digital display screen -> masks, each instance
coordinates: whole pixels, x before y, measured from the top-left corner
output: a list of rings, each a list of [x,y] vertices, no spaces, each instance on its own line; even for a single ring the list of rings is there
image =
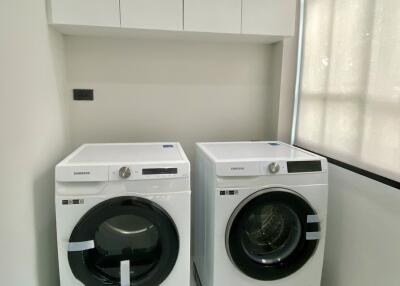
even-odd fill
[[[317,160],[318,161],[291,161],[287,162],[287,165],[288,173],[294,173],[313,172],[322,171],[322,168],[321,161]]]
[[[176,174],[178,173],[178,169],[176,168],[145,168],[147,169],[142,169],[142,175],[152,175],[169,174]]]

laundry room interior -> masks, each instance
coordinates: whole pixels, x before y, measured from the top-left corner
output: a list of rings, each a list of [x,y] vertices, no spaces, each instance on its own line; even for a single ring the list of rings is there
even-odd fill
[[[237,190],[228,185],[243,178],[239,175],[230,182],[229,175],[218,175],[218,155],[230,153],[229,143],[225,153],[209,142],[246,142],[257,150],[262,143],[272,149],[279,144],[293,157],[299,152],[302,162],[315,153],[320,169],[310,165],[295,165],[293,170],[320,171],[325,173],[311,182],[299,179],[300,189],[314,183],[326,186],[327,196],[326,217],[322,219],[308,213],[307,223],[321,223],[321,228],[312,232],[323,236],[325,246],[320,250],[321,269],[302,275],[302,266],[311,268],[314,252],[285,276],[244,275],[246,266],[234,265],[235,253],[227,249],[226,261],[233,267],[220,269],[222,273],[238,275],[237,286],[259,285],[272,286],[399,286],[400,236],[400,137],[400,2],[393,0],[280,0],[213,0],[87,0],[84,4],[77,0],[1,0],[0,5],[0,57],[2,193],[1,266],[2,285],[25,286],[131,285],[135,286],[178,285],[180,272],[171,270],[175,281],[165,273],[165,282],[138,277],[121,261],[119,282],[86,282],[78,277],[81,270],[72,270],[75,281],[59,277],[63,267],[69,268],[73,249],[60,264],[60,243],[57,239],[56,188],[60,188],[60,193],[83,188],[90,191],[107,182],[94,179],[89,183],[71,180],[61,169],[74,161],[68,155],[84,144],[123,144],[158,142],[164,149],[177,148],[189,167],[157,167],[151,159],[141,172],[162,178],[178,178],[182,169],[192,192],[189,209],[183,206],[180,215],[190,220],[192,240],[188,251],[191,286],[235,286],[232,281],[224,285],[212,279],[197,277],[193,260],[197,225],[194,212],[200,203],[198,186],[217,190],[225,196],[224,181],[234,195]],[[116,182],[111,182],[112,172],[105,175],[112,184],[127,182],[127,189],[133,188],[135,182],[121,180],[135,175],[135,169],[115,169]],[[173,5],[179,5],[178,24],[166,21],[174,27],[151,27],[153,22],[160,26]],[[290,163],[280,164],[262,166],[269,174],[286,171],[282,178],[290,177]],[[215,159],[214,173],[202,174],[208,163],[199,163],[204,154]],[[214,214],[219,208],[210,199],[210,206],[202,205],[203,212]],[[232,242],[224,230],[220,230],[222,247]],[[209,186],[205,176],[213,174],[220,186]],[[71,245],[84,252],[95,246]],[[254,174],[248,175],[250,183],[262,182]],[[131,18],[123,14],[125,8],[135,10]],[[318,240],[320,236],[304,239],[304,244]],[[72,197],[60,200],[60,205],[69,202]],[[237,156],[247,153],[238,147]],[[214,253],[215,267],[220,259]],[[238,227],[230,219],[229,227]],[[123,267],[127,267],[127,276],[123,276]],[[259,29],[250,30],[258,25],[265,25]],[[158,189],[156,184],[148,190]],[[61,167],[56,175],[56,165]],[[175,211],[180,211],[178,202]]]

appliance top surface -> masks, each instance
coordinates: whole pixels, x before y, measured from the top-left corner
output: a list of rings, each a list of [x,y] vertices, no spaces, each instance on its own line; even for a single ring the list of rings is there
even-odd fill
[[[251,141],[249,142],[227,142],[199,143],[198,145],[213,161],[218,162],[241,161],[278,160],[311,160],[321,157],[284,143],[275,141]]]
[[[121,143],[119,144],[84,144],[59,164],[63,165],[88,164],[92,165],[99,164],[128,163],[151,163],[158,162],[162,163],[169,162],[177,162],[188,161],[179,143]]]

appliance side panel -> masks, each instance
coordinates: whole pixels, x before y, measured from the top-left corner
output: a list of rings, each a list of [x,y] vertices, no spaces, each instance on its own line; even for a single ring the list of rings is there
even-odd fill
[[[193,194],[192,192],[193,200],[194,234],[193,238],[194,260],[195,265],[197,270],[200,277],[204,277],[205,251],[205,220],[203,216],[204,212],[205,196],[204,188],[205,176],[204,172],[205,170],[205,162],[204,162],[200,151],[197,148],[196,155],[195,166],[194,170],[195,174],[193,180]]]
[[[194,186],[194,190],[193,195],[194,199],[193,204],[195,218],[194,235],[194,259],[199,276],[203,286],[212,285],[213,277],[212,271],[213,267],[213,234],[214,225],[213,221],[214,207],[214,203],[212,194],[215,192],[215,169],[211,163],[201,150],[197,149],[196,156]]]
[[[214,266],[215,258],[214,260],[215,250],[214,242],[215,232],[215,203],[216,181],[216,171],[215,164],[208,159],[207,158],[206,179],[206,193],[208,198],[206,201],[206,208],[205,213],[207,217],[207,222],[206,241],[209,243],[206,245],[207,259],[206,263],[207,269],[208,276],[207,274],[208,284],[205,285],[214,285]]]

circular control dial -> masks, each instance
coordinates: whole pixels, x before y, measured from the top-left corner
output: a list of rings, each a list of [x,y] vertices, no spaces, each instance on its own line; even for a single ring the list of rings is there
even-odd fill
[[[270,173],[275,174],[279,172],[280,168],[279,164],[277,162],[273,162],[269,164],[268,168],[270,172]]]
[[[126,179],[130,177],[131,175],[131,170],[127,167],[121,167],[119,170],[119,176],[124,179]]]

